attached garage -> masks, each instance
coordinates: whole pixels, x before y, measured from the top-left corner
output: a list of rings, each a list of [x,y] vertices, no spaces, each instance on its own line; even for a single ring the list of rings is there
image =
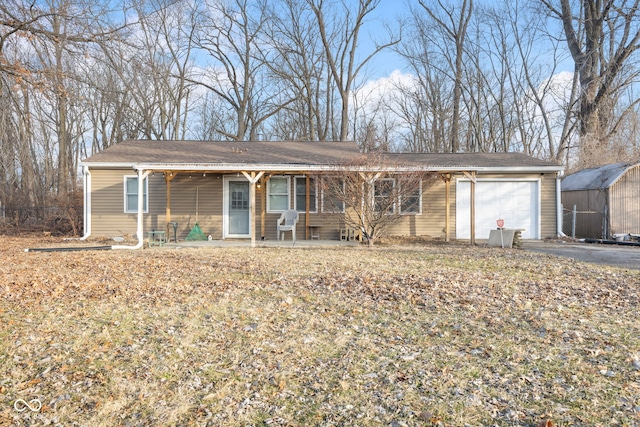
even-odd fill
[[[497,228],[496,220],[503,219],[505,228],[522,230],[522,237],[526,239],[540,239],[540,179],[490,179],[476,179],[475,209],[476,237],[480,239],[488,239],[490,230]],[[471,182],[467,179],[458,179],[456,183],[456,238],[461,239],[470,239],[470,216]]]

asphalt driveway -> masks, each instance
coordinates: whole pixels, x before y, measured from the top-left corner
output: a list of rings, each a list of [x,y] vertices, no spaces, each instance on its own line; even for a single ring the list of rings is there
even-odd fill
[[[622,268],[640,270],[640,246],[626,246],[610,244],[572,243],[559,241],[555,242],[535,241],[524,241],[522,247],[524,250],[548,254],[575,259],[581,261]]]

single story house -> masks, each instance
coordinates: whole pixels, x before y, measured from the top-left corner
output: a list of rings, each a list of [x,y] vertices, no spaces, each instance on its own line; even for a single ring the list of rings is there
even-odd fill
[[[322,239],[338,239],[341,215],[326,208],[325,197],[317,182],[325,177],[339,175],[346,167],[366,169],[366,163],[348,167],[352,160],[363,156],[354,142],[234,141],[176,141],[128,140],[117,144],[82,161],[85,196],[85,236],[108,236],[137,235],[141,247],[145,234],[152,230],[165,230],[168,223],[177,223],[179,240],[184,239],[197,222],[205,234],[217,239],[276,239],[276,223],[283,210],[295,208],[300,214],[296,235],[309,238],[309,225],[321,226]],[[390,178],[414,171],[429,172],[440,178],[422,186],[416,197],[420,202],[415,209],[403,213],[403,218],[386,230],[389,235],[431,236],[448,239],[486,239],[500,217],[505,221],[504,227],[522,229],[523,239],[537,239],[558,234],[561,216],[560,193],[561,166],[517,153],[410,154],[385,153],[382,162],[370,167]]]
[[[576,237],[603,239],[609,239],[618,234],[640,234],[640,164],[616,163],[593,168],[585,169],[564,177],[562,181],[562,202],[565,210],[576,212],[574,228]]]

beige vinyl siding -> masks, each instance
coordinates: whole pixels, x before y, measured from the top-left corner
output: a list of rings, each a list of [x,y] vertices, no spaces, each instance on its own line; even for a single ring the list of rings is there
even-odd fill
[[[222,239],[223,191],[223,180],[221,174],[207,174],[197,173],[191,174],[187,173],[179,173],[171,182],[171,222],[178,222],[178,240],[184,240],[188,235],[197,222],[204,235],[211,235],[213,239]]]
[[[320,214],[310,213],[310,217],[309,224],[320,226],[321,240],[336,240],[339,238],[340,218],[340,214]],[[264,235],[267,240],[277,240],[277,224],[280,214],[267,214],[265,218],[265,230]],[[306,213],[299,212],[300,218],[296,228],[296,235],[297,239],[305,239],[306,233]],[[260,236],[260,213],[258,212],[257,216],[256,229],[257,235]],[[288,240],[291,238],[291,233],[285,233],[285,239]]]
[[[445,238],[446,212],[446,187],[445,182],[438,178],[429,183],[426,180],[423,184],[422,199],[422,213],[415,215],[404,215],[396,222],[390,224],[386,230],[385,235],[392,236],[426,236],[438,238]],[[477,178],[514,179],[540,179],[540,232],[542,237],[555,236],[557,231],[556,220],[556,187],[555,174],[492,174],[484,175],[480,174]],[[341,220],[340,214],[310,213],[310,224],[321,225],[320,233],[322,239],[338,239]],[[450,189],[450,238],[455,240],[456,220],[456,193],[455,178],[464,177],[464,174],[453,174]],[[266,214],[264,238],[271,240],[276,239],[276,223],[280,214]],[[305,214],[301,212],[300,219],[296,232],[298,238],[305,238]],[[257,215],[256,229],[259,236],[260,224],[259,209]],[[286,239],[290,239],[290,234],[285,234]]]
[[[265,213],[265,228],[261,231],[261,217],[263,198],[264,196],[266,201],[266,186],[256,192],[256,234],[258,237],[263,236],[268,240],[277,240],[277,221],[282,213]],[[339,231],[341,220],[341,215],[339,214],[317,212],[309,214],[309,224],[317,226],[320,226],[320,231],[321,239],[326,240],[337,240],[339,237]],[[306,212],[299,212],[300,217],[296,229],[296,239],[305,239],[307,229]],[[294,209],[295,201],[295,181],[294,177],[302,177],[303,174],[291,175],[290,184],[290,204],[289,209]],[[321,204],[321,192],[318,187],[317,203],[318,209]],[[285,233],[285,239],[291,239],[291,233]]]
[[[398,221],[388,226],[384,234],[390,236],[428,236],[441,238],[445,236],[446,210],[446,187],[444,182],[439,178],[431,181],[424,179],[422,190],[422,210],[421,214],[413,214],[401,215]],[[451,210],[450,214],[452,219],[454,215],[455,197],[453,190],[455,186],[451,184]],[[456,224],[452,221],[453,233]]]
[[[400,219],[389,226],[386,231],[385,235],[424,236],[443,237],[445,222],[445,183],[438,178],[429,183],[425,180],[423,184],[422,197],[422,214],[402,215]],[[341,215],[332,213],[309,213],[309,224],[320,225],[320,234],[322,240],[337,240],[339,236],[339,230],[342,226]],[[264,237],[269,240],[276,239],[276,225],[280,214],[266,214]],[[296,230],[297,238],[304,238],[306,231],[306,216],[304,212],[300,212],[300,219]],[[455,199],[454,185],[451,185],[451,204],[452,226],[455,231],[455,222],[453,222]],[[258,217],[256,230],[260,229],[260,221]],[[284,238],[289,239],[291,235],[287,233]],[[291,208],[293,208],[293,192],[291,197],[292,203]],[[318,205],[322,203],[319,194]]]
[[[137,213],[125,213],[125,199],[124,176],[137,176],[135,171],[128,169],[126,170],[91,170],[91,177],[92,194],[91,201],[91,212],[92,236],[97,237],[134,236],[137,228]],[[154,176],[149,175],[148,198],[148,212],[144,216],[144,232],[154,229],[163,231],[166,226],[164,218],[165,210],[165,183],[160,173]]]
[[[188,172],[176,176],[171,182],[171,222],[178,222],[178,239],[184,239],[189,233],[197,221],[203,232],[217,239],[222,239],[222,182],[221,175],[194,175],[190,178]],[[133,170],[92,170],[92,236],[102,236],[111,237],[127,235],[133,238],[137,225],[137,213],[124,213],[124,176],[136,176]],[[149,211],[144,216],[144,233],[154,230],[167,230],[166,206],[167,187],[161,172],[148,176],[149,182],[148,196],[149,200]],[[196,198],[198,202],[198,211],[196,216]]]
[[[540,191],[540,199],[541,203],[540,208],[540,213],[541,217],[540,224],[540,233],[542,238],[557,236],[557,218],[558,208],[557,204],[558,200],[556,196],[556,174],[543,174],[538,176],[541,178]]]
[[[178,222],[178,238],[183,241],[197,221],[204,233],[212,235],[213,239],[223,239],[223,174],[207,173],[205,177],[201,173],[191,175],[187,172],[178,174],[171,182],[171,221]],[[92,195],[92,237],[134,236],[136,229],[136,213],[124,213],[124,175],[136,176],[134,170],[101,170],[91,169]],[[439,178],[432,181],[423,181],[422,212],[416,215],[405,215],[396,223],[389,226],[386,235],[425,236],[444,238],[446,221],[445,196],[445,183]],[[555,174],[492,174],[478,176],[484,178],[540,179],[540,191],[541,237],[556,236],[556,221]],[[166,230],[166,199],[167,187],[161,172],[149,176],[149,212],[144,215],[144,231],[159,230]],[[266,193],[266,186],[256,190],[255,227],[257,240],[262,236],[269,240],[276,240],[276,225],[280,213],[265,213],[265,226],[262,230],[262,208]],[[309,213],[309,224],[320,225],[321,239],[338,240],[341,226],[341,215],[329,213]],[[455,240],[456,220],[456,177],[463,177],[462,173],[453,175],[450,187],[450,237]],[[305,213],[301,211],[296,233],[298,239],[305,239],[307,225]],[[302,174],[291,174],[290,208],[294,208],[295,182],[294,177]],[[318,194],[318,207],[322,203]],[[288,232],[286,238],[291,239]]]
[[[445,185],[441,179],[432,180],[431,185],[427,185],[427,181],[423,182],[422,201],[422,214],[402,215],[400,219],[388,227],[385,235],[426,236],[444,237],[445,211]],[[320,235],[322,240],[337,240],[339,236],[339,231],[342,226],[341,213],[324,213],[309,213],[309,225],[320,225]],[[269,240],[276,240],[276,225],[280,214],[266,214],[264,237]],[[296,231],[297,239],[304,239],[306,232],[306,216],[305,212],[300,212],[300,218]],[[294,180],[291,179],[291,208],[293,208]],[[258,212],[258,220],[256,224],[256,230],[260,230],[259,210]],[[318,206],[322,205],[321,194],[318,194]],[[455,206],[455,198],[452,194],[452,206]],[[290,240],[290,233],[286,233],[285,238]]]

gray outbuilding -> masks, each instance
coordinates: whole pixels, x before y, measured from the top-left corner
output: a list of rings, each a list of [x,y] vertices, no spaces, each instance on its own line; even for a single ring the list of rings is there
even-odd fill
[[[640,163],[616,163],[594,168],[585,169],[567,176],[562,181],[562,202],[565,212],[576,212],[574,228],[576,237],[603,239],[610,239],[623,235],[640,234]],[[565,216],[565,222],[571,221],[571,217]],[[563,228],[567,234],[567,227]]]

